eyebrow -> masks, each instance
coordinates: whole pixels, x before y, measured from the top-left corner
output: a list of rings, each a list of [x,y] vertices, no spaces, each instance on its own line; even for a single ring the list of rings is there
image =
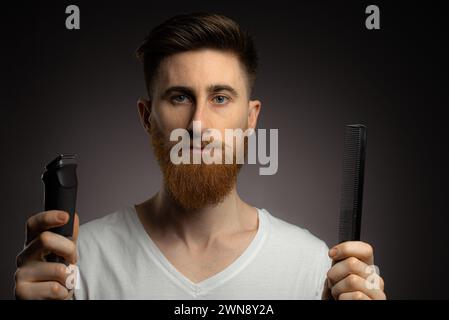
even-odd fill
[[[192,88],[184,86],[170,86],[172,87],[168,87],[162,94],[161,97],[164,99],[168,98],[169,96],[170,95],[175,92],[181,93],[192,96],[194,91]]]
[[[213,93],[223,91],[227,91],[232,95],[235,97],[238,97],[238,93],[237,90],[232,87],[232,86],[224,84],[216,84],[209,86],[208,89],[207,89],[209,93]]]
[[[161,96],[162,98],[166,98],[171,94],[175,92],[178,92],[183,93],[187,95],[194,96],[194,89],[190,87],[186,86],[170,86],[163,92]],[[209,94],[223,91],[227,91],[236,98],[236,97],[240,96],[239,95],[236,89],[235,90],[232,86],[225,84],[214,84],[207,87],[207,90]]]

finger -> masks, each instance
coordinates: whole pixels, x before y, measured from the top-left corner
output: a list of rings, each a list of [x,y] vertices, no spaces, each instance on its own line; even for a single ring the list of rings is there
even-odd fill
[[[34,261],[27,264],[20,268],[18,268],[15,275],[16,279],[16,283],[21,281],[26,282],[35,282],[56,281],[65,287],[66,283],[66,279],[69,273],[67,266],[61,263],[45,262],[38,261]]]
[[[72,237],[75,242],[77,241],[79,230],[79,217],[77,213],[75,211],[74,222],[73,237]]]
[[[32,241],[36,236],[44,231],[48,230],[55,227],[61,226],[68,222],[69,216],[67,212],[56,210],[52,210],[48,211],[45,211],[32,216],[27,220],[26,227],[26,244]]]
[[[348,276],[350,274],[355,274],[361,277],[366,279],[371,273],[371,268],[369,268],[367,264],[354,257],[349,257],[334,264],[328,271],[327,276],[330,282],[331,287],[336,283]]]
[[[324,300],[331,300],[333,299],[331,291],[331,287],[328,282],[328,279],[326,279],[322,293],[321,299]]]
[[[364,262],[369,265],[374,265],[373,250],[372,246],[367,243],[359,241],[348,241],[339,244],[335,246],[329,250],[329,256],[335,261],[342,260],[352,256]]]
[[[41,300],[46,299],[61,300],[66,299],[69,295],[69,290],[63,286],[59,282],[53,281],[48,281],[46,282],[20,282],[16,284],[15,294],[18,299],[26,299]]]
[[[336,299],[342,294],[347,292],[351,292],[360,291],[364,293],[372,299],[381,300],[385,299],[384,293],[379,289],[371,289],[370,284],[366,279],[364,279],[357,275],[351,274],[342,280],[338,282],[331,288],[332,296]]]
[[[45,231],[38,236],[21,252],[17,258],[17,266],[21,267],[25,262],[34,260],[37,261],[45,261],[45,256],[52,253],[64,258],[67,262],[72,263],[76,263],[76,247],[75,242],[65,237],[49,231]]]
[[[338,300],[372,300],[364,293],[360,291],[356,291],[354,292],[346,292],[339,295]]]

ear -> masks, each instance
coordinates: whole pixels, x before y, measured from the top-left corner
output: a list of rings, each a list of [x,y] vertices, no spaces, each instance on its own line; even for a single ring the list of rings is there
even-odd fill
[[[249,103],[248,122],[248,129],[255,129],[257,125],[257,122],[261,106],[261,102],[258,100],[250,100]]]
[[[150,126],[151,120],[150,122],[151,114],[151,102],[152,101],[141,98],[137,101],[137,106],[141,122],[142,125],[147,132],[150,132]]]

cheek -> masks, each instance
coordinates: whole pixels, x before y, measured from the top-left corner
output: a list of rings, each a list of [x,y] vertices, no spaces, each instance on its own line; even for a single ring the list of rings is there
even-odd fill
[[[246,129],[248,122],[248,107],[245,105],[235,105],[230,108],[225,110],[221,113],[219,118],[216,122],[216,127],[223,130],[226,129],[238,129],[236,128]]]
[[[163,132],[169,135],[172,130],[179,128],[187,128],[189,124],[189,120],[191,119],[190,108],[182,106],[176,107],[169,106],[161,104],[154,108],[153,111],[155,120],[158,122],[159,126]]]
[[[242,106],[236,110],[236,112],[233,118],[234,119],[232,128],[240,128],[244,130],[247,128],[248,122],[248,109],[246,106]]]
[[[241,129],[244,133],[247,128],[248,124],[247,119],[248,116],[245,110],[240,110],[235,112],[231,115],[229,115],[220,119],[220,123],[217,122],[215,127],[220,131],[223,142],[226,138],[225,130],[228,129],[234,130],[237,129]],[[239,146],[245,142],[239,139],[234,138],[233,143],[234,147]],[[230,141],[225,141],[228,142]]]

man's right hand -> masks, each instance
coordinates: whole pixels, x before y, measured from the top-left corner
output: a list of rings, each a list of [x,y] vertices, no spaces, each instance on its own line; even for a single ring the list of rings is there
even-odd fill
[[[75,214],[74,224],[73,241],[67,238],[47,230],[56,227],[61,226],[67,223],[69,219],[69,213],[62,211],[52,210],[39,213],[32,216],[27,220],[25,242],[24,248],[19,254],[16,259],[17,269],[15,273],[15,295],[17,299],[70,299],[73,294],[73,290],[66,289],[67,267],[64,263],[47,262],[44,257],[51,253],[64,258],[67,263],[72,264],[76,264],[77,259],[76,252],[76,240],[78,235],[79,225],[78,215]]]

